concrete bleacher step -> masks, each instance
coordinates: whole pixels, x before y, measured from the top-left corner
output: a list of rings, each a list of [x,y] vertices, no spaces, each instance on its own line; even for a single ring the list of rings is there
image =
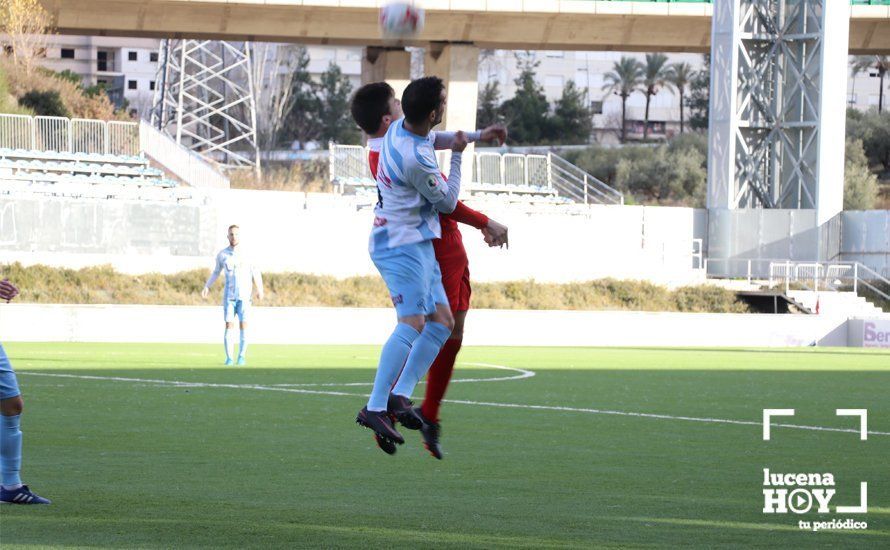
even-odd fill
[[[852,292],[830,291],[821,291],[789,290],[788,296],[799,302],[811,310],[816,312],[816,305],[818,300],[820,314],[833,315],[844,315],[850,317],[879,317],[888,316],[881,309],[866,299]]]

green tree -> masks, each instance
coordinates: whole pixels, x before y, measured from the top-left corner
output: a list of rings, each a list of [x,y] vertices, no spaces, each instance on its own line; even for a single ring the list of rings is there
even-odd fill
[[[890,68],[890,56],[884,55],[868,55],[866,56],[859,56],[855,57],[852,63],[852,71],[854,77],[860,73],[869,71],[873,69],[878,73],[879,81],[879,90],[878,111],[880,114],[883,110],[884,84],[884,80],[887,73]]]
[[[39,116],[47,116],[70,117],[70,113],[64,104],[58,91],[42,91],[32,90],[20,97],[18,101],[19,105],[32,111]]]
[[[573,80],[569,80],[563,89],[562,95],[556,103],[552,123],[552,129],[555,134],[551,136],[551,140],[569,144],[588,143],[592,130],[592,113],[586,102],[586,92],[578,88]]]
[[[686,105],[690,111],[690,125],[692,129],[702,131],[707,131],[709,123],[709,102],[710,80],[710,55],[704,53],[703,58],[703,66],[690,81],[689,88],[689,95],[686,99]]]
[[[484,128],[494,123],[498,122],[498,113],[500,105],[500,97],[499,82],[494,80],[487,83],[479,92],[476,122],[477,128]]]
[[[881,113],[873,111],[863,113],[849,108],[847,114],[847,137],[862,141],[865,153],[871,164],[875,165],[880,164],[885,175],[890,174],[890,112]]]
[[[654,53],[650,54],[646,54],[646,61],[643,68],[643,86],[646,97],[646,101],[644,121],[644,140],[648,139],[649,131],[649,115],[651,98],[664,88],[668,82],[668,77],[667,56],[660,53]]]
[[[621,60],[614,63],[613,69],[604,75],[605,84],[602,88],[621,97],[622,103],[621,120],[620,139],[622,143],[626,141],[626,108],[627,98],[635,91],[637,91],[642,82],[643,72],[643,67],[634,57],[622,56]]]
[[[685,127],[685,96],[687,87],[693,79],[697,77],[697,72],[693,70],[690,64],[685,62],[671,64],[668,69],[667,80],[678,92],[680,102],[680,133],[683,134]]]
[[[866,210],[874,208],[878,193],[878,184],[876,176],[869,170],[869,163],[864,150],[863,144],[860,140],[847,138],[845,146],[844,204],[844,210]]]
[[[292,88],[290,109],[282,124],[282,128],[278,143],[287,143],[297,140],[304,144],[310,140],[317,139],[321,131],[317,114],[320,108],[317,92],[318,84],[314,82],[308,70],[309,56],[305,47],[301,47],[294,53],[295,59],[293,66],[294,75],[291,84]]]
[[[536,80],[536,69],[540,63],[535,60],[532,53],[527,52],[523,54],[516,54],[517,66],[520,70],[520,74],[514,81],[517,87],[514,97],[504,102],[501,107],[501,111],[510,129],[510,136],[519,143],[540,143],[544,137],[549,136],[549,111],[550,107],[543,90]]]
[[[352,90],[352,85],[337,64],[331,62],[325,72],[321,74],[319,84],[317,88],[319,109],[318,114],[320,132],[318,139],[324,142],[332,141],[345,144],[359,144],[361,136],[350,114],[350,97]]]

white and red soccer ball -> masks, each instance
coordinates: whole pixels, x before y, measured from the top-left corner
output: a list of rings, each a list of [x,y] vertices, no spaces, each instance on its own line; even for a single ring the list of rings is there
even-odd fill
[[[382,34],[386,38],[405,38],[415,36],[421,32],[424,22],[424,13],[422,9],[416,6],[411,2],[393,2],[383,6],[380,11],[379,22]]]

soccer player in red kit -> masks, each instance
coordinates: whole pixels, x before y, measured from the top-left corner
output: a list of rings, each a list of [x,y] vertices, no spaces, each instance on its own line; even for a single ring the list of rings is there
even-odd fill
[[[424,422],[421,430],[425,447],[436,459],[441,459],[439,408],[450,380],[457,355],[461,347],[464,323],[469,306],[471,291],[468,259],[457,223],[464,223],[482,231],[485,241],[490,246],[501,246],[507,243],[507,227],[470,208],[459,201],[452,214],[440,214],[441,238],[433,241],[434,250],[442,275],[442,281],[455,322],[453,331],[429,370],[425,396],[421,407],[416,410]],[[392,87],[383,81],[362,86],[354,95],[351,104],[351,113],[356,122],[368,136],[370,170],[376,179],[379,154],[382,140],[390,124],[402,116],[401,107]],[[469,137],[484,140],[496,140],[502,144],[506,138],[506,130],[501,126],[492,126]],[[390,455],[395,453],[395,445],[377,437],[378,446]]]

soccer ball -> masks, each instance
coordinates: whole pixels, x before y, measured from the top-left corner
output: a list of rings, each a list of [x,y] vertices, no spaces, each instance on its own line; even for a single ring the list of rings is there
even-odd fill
[[[385,5],[381,8],[379,20],[381,31],[384,37],[389,38],[402,38],[411,37],[419,34],[423,27],[424,19],[424,14],[423,10],[408,2],[396,2]]]

